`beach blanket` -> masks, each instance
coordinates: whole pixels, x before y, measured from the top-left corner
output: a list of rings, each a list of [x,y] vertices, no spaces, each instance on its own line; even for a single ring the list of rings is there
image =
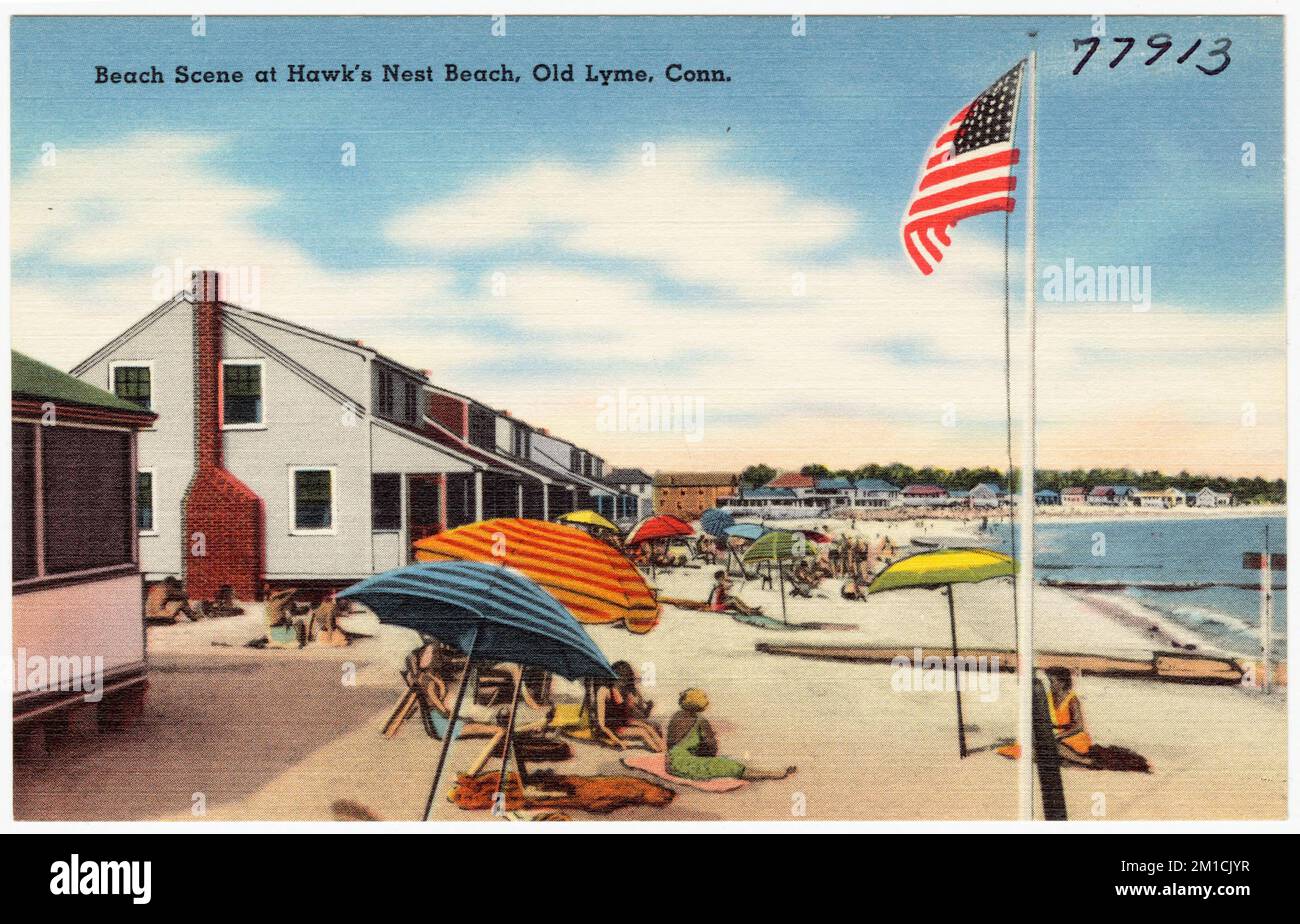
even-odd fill
[[[518,773],[506,776],[505,810],[562,809],[576,809],[596,814],[606,814],[620,808],[639,805],[665,806],[674,799],[674,790],[632,776],[581,776],[556,774],[550,771],[541,771],[527,776],[527,787],[521,791]],[[499,776],[496,771],[472,776],[461,775],[456,785],[447,798],[461,810],[491,810]]]
[[[693,780],[673,775],[667,769],[667,755],[663,753],[640,753],[622,757],[622,763],[629,768],[642,771],[673,784],[687,786],[701,791],[718,793],[733,791],[747,786],[749,781],[733,778],[718,778],[707,780]]]

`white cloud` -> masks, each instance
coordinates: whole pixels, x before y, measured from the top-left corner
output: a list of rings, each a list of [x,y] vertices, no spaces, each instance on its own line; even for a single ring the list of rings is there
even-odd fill
[[[864,222],[894,221],[797,194],[777,181],[730,168],[725,147],[660,146],[654,168],[632,160],[600,169],[548,162],[484,180],[453,196],[413,206],[388,225],[393,241],[419,254],[380,270],[350,271],[326,265],[294,243],[269,234],[254,219],[280,201],[274,191],[222,175],[220,143],[186,136],[141,135],[112,146],[60,151],[58,165],[21,170],[14,183],[13,238],[16,257],[39,254],[69,272],[36,278],[16,270],[13,297],[15,346],[64,367],[78,361],[159,302],[157,272],[182,289],[185,266],[257,267],[261,310],[369,344],[437,378],[628,464],[725,468],[760,459],[779,465],[899,460],[950,465],[1001,462],[1003,451],[1002,252],[963,226],[937,275],[923,279],[902,260],[819,257],[826,247],[843,249]],[[1045,304],[1039,317],[1041,458],[1048,465],[1116,464],[1280,474],[1285,460],[1282,317],[1225,317],[1161,305],[1146,314]],[[597,428],[597,401],[621,388],[642,395],[687,396],[702,402],[704,439],[689,444],[680,433],[605,433]],[[543,253],[549,246],[563,261],[515,257],[486,268],[483,253]],[[1240,419],[1244,404],[1253,405],[1259,423],[1243,434]],[[473,257],[474,277],[453,288],[461,267]],[[956,412],[956,427],[942,426],[946,411]]]

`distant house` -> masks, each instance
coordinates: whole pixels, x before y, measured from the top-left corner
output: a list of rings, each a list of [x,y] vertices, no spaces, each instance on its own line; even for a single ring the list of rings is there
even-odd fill
[[[606,475],[604,480],[619,490],[628,499],[624,503],[622,512],[614,517],[615,522],[626,521],[636,522],[652,513],[654,500],[653,483],[652,477],[639,468],[613,468]]]
[[[1117,505],[1115,489],[1113,486],[1100,485],[1092,488],[1087,495],[1087,504],[1094,506],[1113,506]]]
[[[736,474],[727,472],[660,472],[654,476],[652,484],[654,492],[654,512],[671,514],[687,521],[698,518],[703,511],[717,506],[721,498],[735,496],[739,480]]]
[[[979,507],[995,507],[1007,502],[1008,497],[1005,491],[998,485],[989,483],[981,483],[969,491],[970,506]]]
[[[1122,506],[1136,506],[1139,502],[1138,493],[1138,489],[1134,487],[1125,485],[1118,485],[1114,487],[1116,504]]]
[[[1195,499],[1194,506],[1199,507],[1231,506],[1233,502],[1233,495],[1229,492],[1218,492],[1208,486],[1204,486],[1193,495],[1188,495],[1189,502],[1194,495]]]
[[[773,488],[784,488],[794,491],[797,496],[806,496],[811,494],[815,491],[817,486],[816,479],[797,472],[787,472],[779,475],[768,482],[764,487]]]
[[[1088,501],[1088,493],[1086,489],[1082,487],[1073,486],[1065,488],[1061,493],[1060,498],[1060,503],[1065,506],[1083,505]]]
[[[103,701],[138,707],[146,678],[143,584],[139,563],[138,533],[153,529],[157,513],[152,502],[152,470],[137,470],[137,432],[154,424],[157,415],[138,403],[114,395],[16,352],[11,354],[12,480],[12,636],[17,681],[13,698],[14,722],[82,702],[82,677],[49,676],[34,685],[28,679],[26,658],[40,658],[52,671],[56,665],[80,665],[93,656],[101,659],[102,678],[84,677],[85,682],[102,682]]]
[[[1185,495],[1181,490],[1172,487],[1161,490],[1140,491],[1137,493],[1138,503],[1141,507],[1167,509],[1184,505]]]
[[[943,506],[949,502],[949,494],[947,490],[939,486],[931,484],[913,484],[903,488],[900,493],[903,505],[908,506]]]
[[[893,506],[900,502],[900,488],[886,481],[878,479],[860,479],[854,484],[855,506],[868,507],[884,507]]]
[[[848,478],[840,477],[826,478],[816,479],[815,484],[815,490],[819,492],[843,492],[850,491],[854,488]]]
[[[1055,491],[1048,489],[1043,489],[1035,492],[1035,504],[1041,506],[1053,506],[1062,504],[1061,495]]]

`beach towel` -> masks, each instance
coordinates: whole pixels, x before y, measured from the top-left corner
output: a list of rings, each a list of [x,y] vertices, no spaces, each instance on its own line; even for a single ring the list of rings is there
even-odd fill
[[[639,753],[623,757],[621,762],[629,768],[642,771],[673,784],[684,785],[701,791],[718,793],[734,791],[749,785],[747,780],[732,778],[718,778],[707,780],[694,780],[676,776],[667,771],[667,756],[663,753]]]
[[[521,792],[518,773],[506,776],[505,810],[558,809],[577,809],[596,814],[606,814],[620,808],[639,805],[663,806],[674,800],[674,790],[631,776],[590,776],[560,775],[547,770],[528,775],[526,788]],[[491,810],[499,776],[497,771],[473,776],[460,775],[455,787],[448,793],[448,800],[464,811]]]

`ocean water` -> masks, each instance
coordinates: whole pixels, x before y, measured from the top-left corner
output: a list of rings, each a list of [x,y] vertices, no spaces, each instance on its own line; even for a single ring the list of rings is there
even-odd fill
[[[1120,592],[1153,608],[1196,637],[1219,648],[1242,654],[1260,653],[1260,572],[1242,569],[1242,552],[1263,550],[1267,525],[1270,551],[1286,553],[1285,519],[1281,517],[1172,519],[1149,518],[1102,522],[1036,521],[1035,578],[1092,583],[1131,582],[1181,585],[1203,583],[1252,584],[1253,590],[1222,586],[1186,591],[1169,591],[1130,587]],[[1273,655],[1279,659],[1286,658],[1286,590],[1277,590],[1273,597]],[[1009,551],[1009,528],[1003,522],[990,527],[1004,551]],[[1273,572],[1274,588],[1286,587],[1287,572]]]

